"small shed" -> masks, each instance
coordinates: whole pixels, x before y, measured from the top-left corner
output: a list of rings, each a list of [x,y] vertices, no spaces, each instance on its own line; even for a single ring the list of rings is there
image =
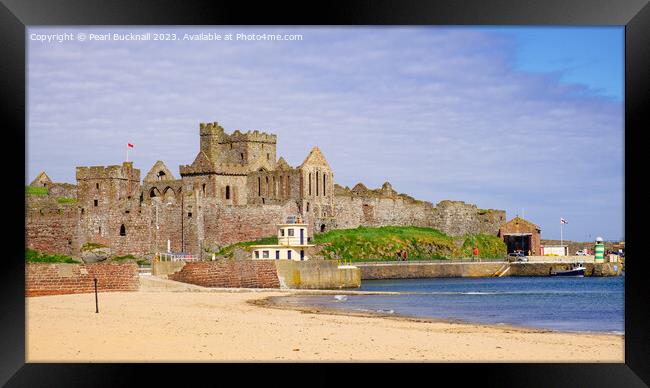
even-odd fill
[[[512,219],[500,227],[498,234],[499,237],[502,238],[507,247],[508,254],[518,251],[522,252],[526,255],[540,255],[540,247],[541,229],[536,225],[518,216],[517,216]]]

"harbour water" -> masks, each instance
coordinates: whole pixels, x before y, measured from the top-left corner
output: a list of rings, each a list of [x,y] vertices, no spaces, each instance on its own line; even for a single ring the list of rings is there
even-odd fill
[[[363,280],[361,291],[388,291],[401,293],[396,295],[299,295],[283,298],[283,304],[362,312],[370,312],[488,324],[504,324],[560,331],[624,333],[624,276],[611,277],[524,277],[407,279],[387,280]]]

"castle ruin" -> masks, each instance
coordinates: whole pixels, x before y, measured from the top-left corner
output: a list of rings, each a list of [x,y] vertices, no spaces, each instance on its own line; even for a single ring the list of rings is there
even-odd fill
[[[169,244],[172,251],[197,254],[216,250],[224,245],[275,235],[275,225],[291,215],[301,215],[310,228],[310,235],[332,229],[392,225],[433,227],[453,236],[471,233],[497,234],[500,226],[505,222],[505,212],[501,210],[484,210],[460,201],[443,201],[436,205],[398,193],[386,182],[380,189],[372,190],[359,183],[352,189],[335,184],[334,174],[319,147],[312,148],[300,166],[293,167],[276,154],[277,135],[256,131],[227,133],[217,122],[199,124],[200,148],[193,162],[179,167],[179,178],[161,161],[157,161],[141,181],[141,172],[128,161],[121,165],[76,167],[76,185],[52,182],[45,173],[40,173],[30,186],[48,188],[47,195],[28,195],[26,199],[26,246],[40,251],[78,256],[82,245],[89,242],[107,245],[118,255],[130,254],[147,256],[166,251]]]

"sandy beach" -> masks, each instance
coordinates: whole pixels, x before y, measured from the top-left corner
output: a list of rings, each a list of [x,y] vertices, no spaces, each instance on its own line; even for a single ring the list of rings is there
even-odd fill
[[[32,297],[26,299],[26,362],[214,362],[257,361],[261,362],[312,361],[372,362],[385,361],[435,362],[624,362],[624,338],[619,335],[562,333],[531,329],[426,321],[409,319],[338,315],[291,310],[263,306],[266,298],[287,295],[293,292],[276,290],[235,292],[231,290],[189,291],[147,291],[103,294],[99,295],[100,313],[96,315],[93,294]]]

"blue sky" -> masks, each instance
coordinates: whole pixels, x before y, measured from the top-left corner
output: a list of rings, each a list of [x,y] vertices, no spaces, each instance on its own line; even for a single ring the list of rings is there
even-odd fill
[[[278,134],[278,154],[294,166],[300,164],[312,146],[319,145],[334,170],[335,182],[350,187],[360,181],[372,188],[390,180],[396,190],[435,203],[445,199],[462,200],[484,208],[505,209],[509,218],[522,213],[542,228],[542,238],[560,238],[560,216],[568,220],[564,238],[579,240],[624,238],[623,91],[623,27],[582,28],[462,27],[293,28],[245,27],[170,28],[88,28],[30,28],[28,32],[28,80],[27,183],[44,169],[54,181],[74,182],[75,166],[119,164],[123,160],[127,141],[136,144],[130,156],[143,177],[156,160],[163,160],[178,178],[178,165],[191,163],[198,150],[198,122],[218,121],[227,131],[257,129]],[[83,41],[45,42],[30,40],[30,34],[125,32],[185,32],[302,34],[302,41]]]

